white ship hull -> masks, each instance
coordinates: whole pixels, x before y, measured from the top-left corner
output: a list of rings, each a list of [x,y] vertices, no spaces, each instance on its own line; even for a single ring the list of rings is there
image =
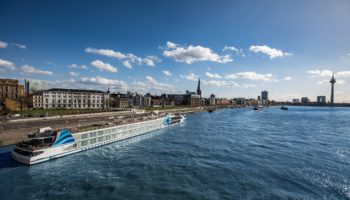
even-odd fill
[[[23,155],[19,152],[26,150],[20,147],[16,146],[16,148],[12,153],[12,158],[17,161],[28,165],[32,165],[61,157],[82,151],[102,146],[108,144],[124,140],[138,136],[147,133],[161,129],[178,124],[184,122],[185,118],[183,117],[175,123],[169,123],[169,117],[165,117],[152,120],[111,127],[89,131],[82,132],[63,137],[62,141],[69,140],[66,138],[72,137],[69,139],[75,142],[69,142],[65,144],[59,144],[59,142],[49,147],[33,151],[35,153],[39,155],[32,156]]]

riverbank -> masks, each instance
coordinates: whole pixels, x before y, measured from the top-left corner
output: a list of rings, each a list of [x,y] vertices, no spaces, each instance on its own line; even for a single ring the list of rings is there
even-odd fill
[[[160,114],[165,113],[169,113],[186,114],[196,112],[206,111],[206,108],[200,107],[195,108],[184,108],[153,111],[138,110],[128,111],[110,112],[98,113],[94,113],[75,115],[68,115],[48,117],[36,118],[14,119],[0,122],[0,146],[10,145],[22,140],[26,139],[29,132],[33,132],[42,127],[49,127],[57,129],[71,128],[75,128],[97,124],[103,124],[108,123],[112,121],[117,118],[128,117],[136,117],[151,113]]]

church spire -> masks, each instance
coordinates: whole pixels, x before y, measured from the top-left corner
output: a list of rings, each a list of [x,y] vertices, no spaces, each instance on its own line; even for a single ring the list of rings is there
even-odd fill
[[[197,95],[200,95],[201,98],[201,94],[200,83],[200,77],[198,81],[197,91]]]

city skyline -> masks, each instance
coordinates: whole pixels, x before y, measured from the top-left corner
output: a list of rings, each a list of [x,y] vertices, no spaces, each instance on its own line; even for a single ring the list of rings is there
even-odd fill
[[[213,93],[220,97],[247,97],[255,98],[265,89],[269,91],[270,99],[285,101],[306,96],[315,101],[317,96],[324,95],[330,100],[330,79],[334,71],[337,82],[335,86],[335,102],[350,102],[350,37],[350,28],[348,20],[350,16],[350,3],[346,1],[336,1],[282,2],[268,1],[251,3],[246,1],[197,4],[196,1],[182,3],[154,1],[150,3],[133,1],[129,2],[114,2],[108,6],[96,3],[87,5],[82,2],[41,2],[1,1],[0,6],[0,21],[4,28],[0,32],[0,77],[7,78],[46,80],[49,88],[57,87],[99,89],[124,92],[128,90],[144,93],[149,92],[157,94],[166,93],[182,93],[186,90],[195,91],[197,82],[200,77],[203,96],[208,97]]]

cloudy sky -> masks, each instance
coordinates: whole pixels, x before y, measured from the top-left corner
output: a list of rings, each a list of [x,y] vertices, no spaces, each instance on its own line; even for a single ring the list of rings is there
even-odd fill
[[[337,80],[335,93],[337,102],[350,102],[350,1],[333,0],[287,1],[268,0],[264,1],[205,1],[195,0],[159,1],[155,0],[145,1],[33,1],[1,0],[0,5],[0,77],[7,78],[42,80],[47,87],[88,88],[105,90],[110,87],[112,91],[130,91],[160,93],[183,93],[186,89],[194,91],[196,87],[196,81],[201,78],[204,97],[214,93],[220,97],[256,97],[264,89],[269,91],[270,98],[277,100],[289,100],[306,96],[315,101],[317,95],[326,95],[329,100],[330,91],[329,78],[334,71]]]

